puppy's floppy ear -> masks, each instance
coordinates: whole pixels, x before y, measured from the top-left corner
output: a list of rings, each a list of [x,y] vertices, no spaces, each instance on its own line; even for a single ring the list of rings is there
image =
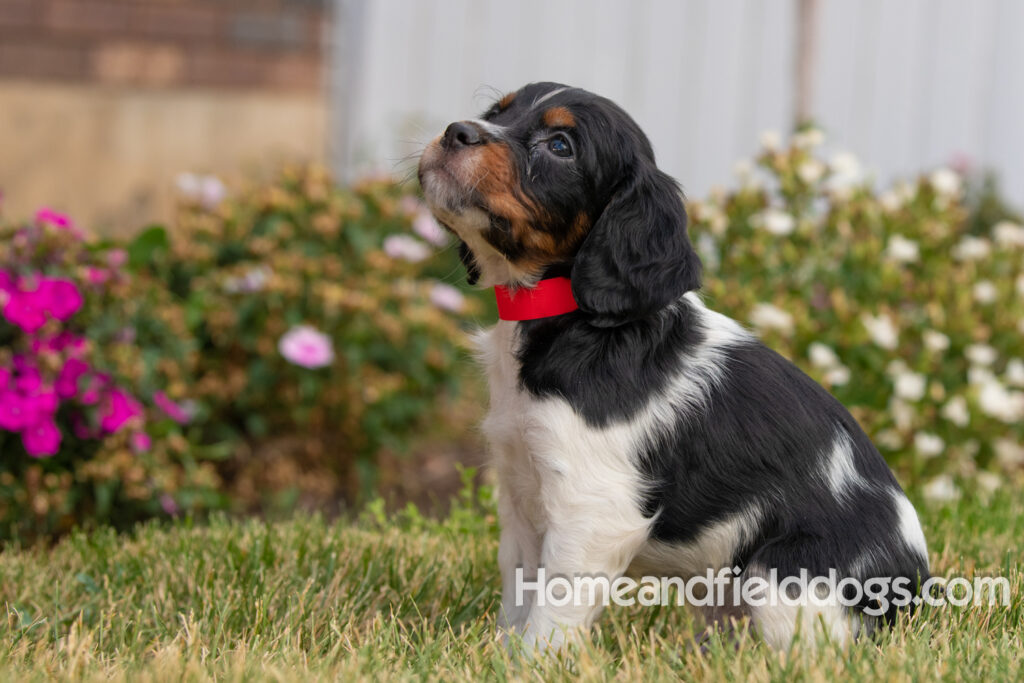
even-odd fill
[[[687,219],[680,190],[672,178],[653,167],[647,167],[625,182],[608,204],[579,249],[572,268],[572,292],[582,310],[596,315],[593,325],[616,326],[646,316],[663,308],[687,292],[700,286],[701,263],[687,236]]]
[[[481,273],[476,263],[474,256],[464,241],[459,240],[458,252],[460,260],[467,270],[467,280],[469,285],[475,285],[479,280]]]

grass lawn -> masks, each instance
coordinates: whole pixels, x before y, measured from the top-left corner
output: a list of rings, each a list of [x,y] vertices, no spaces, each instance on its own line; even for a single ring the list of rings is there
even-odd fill
[[[448,519],[436,523],[409,511],[386,519],[377,507],[351,523],[329,523],[308,516],[277,523],[215,519],[207,524],[144,525],[125,537],[103,530],[72,535],[53,548],[10,549],[0,554],[0,600],[8,617],[0,622],[0,680],[31,680],[51,678],[157,680],[281,680],[427,678],[438,680],[608,678],[822,681],[850,677],[860,680],[1022,680],[1023,581],[1020,567],[1024,504],[1019,491],[1002,491],[990,500],[919,506],[932,552],[933,572],[945,575],[1007,575],[1012,583],[1010,607],[925,608],[918,617],[875,640],[862,640],[845,649],[827,644],[780,654],[747,637],[739,645],[713,638],[705,654],[692,649],[692,619],[684,608],[610,608],[591,641],[569,657],[532,662],[509,656],[495,638],[495,616],[499,599],[496,563],[497,537],[494,513],[478,511],[465,496]]]

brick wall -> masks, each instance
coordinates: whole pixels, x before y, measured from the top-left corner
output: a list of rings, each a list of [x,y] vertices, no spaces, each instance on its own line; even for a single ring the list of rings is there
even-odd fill
[[[255,88],[288,91],[313,91],[321,88],[324,65],[324,32],[328,0],[0,0],[0,78],[8,78],[151,87]]]

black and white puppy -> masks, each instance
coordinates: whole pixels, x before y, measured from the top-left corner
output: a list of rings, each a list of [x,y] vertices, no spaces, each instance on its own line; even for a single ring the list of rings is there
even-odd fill
[[[440,222],[457,235],[470,278],[515,301],[566,277],[571,281],[570,306],[557,293],[534,314],[515,315],[478,336],[479,350],[489,378],[492,405],[484,426],[498,474],[504,622],[530,645],[559,647],[594,621],[603,607],[596,590],[561,605],[531,599],[516,604],[516,568],[529,580],[543,567],[548,576],[651,574],[690,577],[738,566],[734,582],[836,572],[840,578],[902,577],[914,591],[928,576],[927,548],[917,514],[877,450],[843,406],[817,384],[734,321],[705,307],[698,296],[702,266],[687,236],[685,208],[677,184],[657,168],[650,143],[634,121],[613,102],[585,91],[553,83],[534,83],[502,98],[479,119],[454,123],[424,150],[418,172],[428,204]],[[846,640],[896,616],[894,606],[875,620],[863,612],[875,603],[866,597],[858,604],[728,604],[704,609],[712,623],[744,615],[770,645],[786,648],[797,631],[807,640],[824,626],[830,639]]]

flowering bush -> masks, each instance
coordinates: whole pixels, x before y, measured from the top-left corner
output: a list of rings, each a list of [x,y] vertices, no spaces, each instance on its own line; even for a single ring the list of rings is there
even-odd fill
[[[183,421],[179,406],[163,392],[177,392],[190,350],[180,311],[124,271],[125,251],[88,247],[69,218],[44,208],[28,225],[0,227],[0,390],[0,539],[58,532],[84,516],[118,523],[155,513],[199,505],[202,493],[210,488],[212,473],[190,461],[175,421]]]
[[[184,303],[187,320],[200,345],[194,380],[187,393],[196,401],[203,442],[234,442],[236,455],[222,470],[243,501],[258,502],[268,494],[298,488],[321,498],[342,492],[352,495],[373,479],[375,457],[384,449],[401,453],[412,436],[438,420],[452,422],[452,394],[459,376],[463,317],[481,309],[475,295],[444,282],[465,280],[453,249],[444,249],[448,237],[419,202],[390,181],[367,181],[350,190],[338,189],[321,169],[286,170],[275,182],[211,202],[208,195],[189,191],[175,227],[166,237],[140,236],[152,248],[132,247],[144,266],[161,275]]]
[[[928,482],[925,492],[938,497],[958,495],[953,476],[989,488],[999,485],[1001,474],[1020,473],[1024,455],[1024,226],[1004,220],[970,230],[960,175],[944,168],[876,194],[855,158],[841,153],[826,162],[818,157],[822,134],[811,129],[797,134],[786,148],[770,135],[755,163],[739,165],[740,187],[732,192],[716,191],[705,201],[689,201],[693,237],[706,265],[705,292],[711,304],[752,325],[766,341],[827,386],[856,416],[894,466],[913,481]]]

